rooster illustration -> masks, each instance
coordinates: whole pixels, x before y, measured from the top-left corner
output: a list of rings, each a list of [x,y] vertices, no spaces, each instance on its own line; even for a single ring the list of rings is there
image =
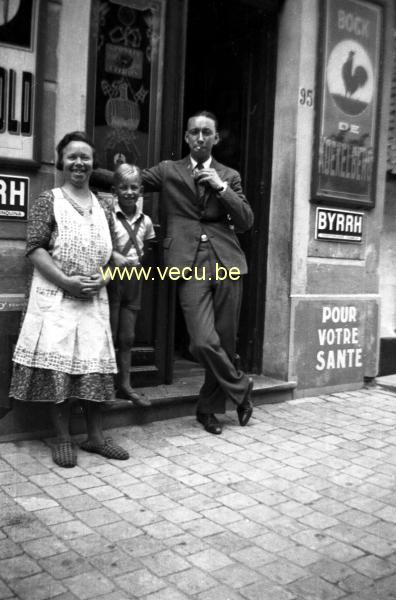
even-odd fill
[[[350,51],[348,57],[346,61],[342,67],[342,75],[345,88],[345,97],[350,97],[356,92],[359,87],[363,87],[367,80],[368,76],[366,69],[361,65],[354,68],[353,62],[355,53],[354,51]]]

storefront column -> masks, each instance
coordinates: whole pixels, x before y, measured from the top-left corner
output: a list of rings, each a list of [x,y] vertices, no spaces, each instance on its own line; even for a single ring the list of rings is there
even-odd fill
[[[318,0],[287,0],[280,16],[280,22],[272,184],[268,262],[268,272],[263,373],[277,377],[297,381],[297,396],[362,387],[365,377],[374,377],[377,372],[378,350],[378,314],[379,310],[378,273],[379,247],[385,184],[387,122],[391,57],[391,2],[384,2],[381,9],[384,20],[382,34],[384,41],[383,69],[378,82],[379,95],[378,142],[377,146],[375,203],[373,207],[353,205],[328,199],[312,203],[312,166],[314,158],[315,114],[322,99],[318,93],[318,38],[320,10],[324,5]],[[362,228],[361,240],[340,241],[318,238],[316,231],[318,206],[333,211],[353,211]],[[346,1],[345,11],[351,10],[352,4]],[[351,34],[350,45],[358,39]],[[340,125],[338,121],[334,126],[336,132]]]

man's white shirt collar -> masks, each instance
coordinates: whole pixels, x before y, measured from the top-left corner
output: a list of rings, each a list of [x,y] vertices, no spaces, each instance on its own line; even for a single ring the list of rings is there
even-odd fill
[[[212,162],[212,157],[210,156],[206,161],[202,163],[205,169],[210,168],[211,160]],[[192,167],[192,169],[193,171],[196,167],[198,163],[198,161],[196,161],[190,154],[190,159]]]

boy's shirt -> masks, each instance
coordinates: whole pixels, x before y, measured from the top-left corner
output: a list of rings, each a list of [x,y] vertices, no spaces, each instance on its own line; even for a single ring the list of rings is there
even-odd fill
[[[120,219],[125,218],[129,224],[134,230],[141,253],[143,253],[144,241],[154,239],[155,235],[153,224],[150,217],[142,212],[137,202],[135,214],[131,217],[127,216],[122,210],[119,205],[117,199],[115,199],[114,206],[114,212],[113,216],[114,224],[114,249],[121,252],[129,240],[130,238],[128,233]],[[135,246],[132,245],[126,256],[131,259],[134,265],[139,265],[139,260]]]

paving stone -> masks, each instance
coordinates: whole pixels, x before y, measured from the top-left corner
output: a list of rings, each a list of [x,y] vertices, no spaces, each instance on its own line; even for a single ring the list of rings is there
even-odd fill
[[[141,569],[129,574],[118,577],[117,582],[120,587],[127,592],[133,589],[133,594],[138,598],[157,591],[166,586],[166,582],[152,574],[148,569]]]
[[[185,507],[180,507],[179,507],[162,511],[161,513],[163,517],[173,523],[177,524],[189,522],[195,519],[200,519],[201,515],[197,512],[189,509]]]
[[[95,487],[102,486],[103,482],[98,478],[93,475],[82,475],[84,476],[74,477],[69,480],[69,483],[73,485],[79,489],[84,490]]]
[[[221,568],[229,565],[233,563],[231,559],[227,557],[227,555],[215,549],[207,549],[189,556],[189,561],[199,568],[205,571],[211,572]]]
[[[120,542],[118,545],[134,558],[146,556],[162,550],[164,548],[164,544],[159,540],[154,538],[147,535],[143,535],[138,538],[138,540],[134,539],[125,540]]]
[[[306,578],[309,574],[308,569],[304,569],[290,562],[283,559],[279,559],[259,567],[260,573],[275,583],[285,585],[302,578]]]
[[[0,599],[3,600],[14,598],[13,594],[10,588],[0,579]]]
[[[287,590],[269,581],[262,581],[243,588],[241,590],[243,597],[249,600],[295,600],[295,595]],[[214,596],[212,600],[216,600]]]
[[[41,573],[12,582],[10,584],[11,589],[15,592],[19,600],[44,600],[55,597],[60,600],[60,594],[65,591],[65,587],[60,582],[56,581],[49,575],[45,573]]]
[[[182,523],[181,526],[184,530],[198,537],[204,538],[208,536],[223,532],[224,528],[220,525],[208,519],[203,518],[197,519],[186,523]]]
[[[189,596],[187,596],[173,587],[167,587],[146,596],[144,600],[188,600]]]
[[[211,588],[218,585],[218,582],[209,574],[195,567],[192,567],[180,572],[168,576],[168,580],[176,586],[182,591],[190,596]]]
[[[188,533],[184,533],[179,535],[163,540],[164,544],[168,547],[172,548],[176,552],[182,556],[187,556],[209,548],[208,544],[202,540]]]
[[[299,518],[299,521],[305,525],[318,530],[324,530],[330,527],[336,526],[340,522],[334,518],[319,512],[312,512]]]
[[[34,559],[38,559],[47,557],[62,553],[67,551],[68,547],[60,540],[54,536],[37,539],[39,540],[24,541],[21,545],[24,551]]]
[[[23,550],[21,546],[15,543],[11,539],[5,538],[7,539],[0,540],[0,560],[2,559],[11,558],[18,555],[22,554]]]
[[[68,551],[63,553],[40,560],[39,563],[43,570],[47,571],[54,579],[61,579],[89,571],[92,569],[88,562],[78,554],[72,551]]]
[[[341,581],[339,583],[339,587],[346,592],[358,592],[369,588],[373,583],[372,579],[361,574],[355,572]]]
[[[288,549],[279,551],[279,554],[293,563],[299,566],[303,567],[307,567],[317,561],[321,558],[319,554],[303,546],[299,545],[291,545]]]
[[[218,507],[220,504],[217,500],[209,498],[209,497],[199,493],[195,493],[192,495],[187,497],[180,500],[180,504],[187,508],[191,509],[193,511],[200,511],[204,509],[209,509]]]
[[[20,498],[25,496],[29,496],[33,494],[39,494],[41,490],[38,486],[29,481],[23,481],[12,482],[7,485],[2,485],[1,489],[8,494],[11,498]]]
[[[240,520],[240,516],[239,513],[226,507],[213,508],[215,509],[205,510],[201,511],[203,516],[208,519],[220,525],[226,525],[233,522]]]
[[[240,537],[245,539],[249,539],[264,533],[268,532],[268,530],[265,526],[257,524],[257,523],[248,519],[242,519],[238,521],[227,525],[227,529],[235,533]]]
[[[109,485],[102,485],[86,489],[86,493],[93,497],[95,499],[101,502],[115,499],[123,496],[123,493],[115,488]]]
[[[279,513],[272,508],[260,505],[258,505],[243,509],[240,511],[242,515],[249,519],[265,525],[272,519],[278,518]]]
[[[120,549],[117,548],[109,552],[104,551],[97,555],[90,557],[89,561],[93,567],[94,567],[109,579],[117,579],[118,575],[126,573],[130,573],[136,570],[141,569],[143,565],[139,559],[135,559]]]
[[[78,598],[81,600],[95,599],[106,593],[111,592],[114,588],[113,583],[99,572],[97,571],[91,571],[71,577],[63,579],[62,583]]]
[[[289,590],[305,600],[332,600],[344,596],[344,591],[339,589],[338,587],[325,581],[318,577],[310,577],[292,583],[288,585]]]
[[[47,486],[55,485],[63,483],[63,479],[55,473],[51,472],[47,472],[42,474],[33,475],[29,477],[30,481],[40,487],[44,488]]]
[[[261,566],[269,563],[273,561],[274,557],[272,553],[266,551],[256,546],[251,545],[245,548],[235,551],[234,549],[230,554],[230,558],[232,558],[235,562],[239,562],[245,565],[253,568],[257,568]]]
[[[396,541],[392,542],[383,539],[383,538],[373,535],[368,535],[359,539],[356,543],[357,546],[363,550],[372,554],[374,554],[380,557],[385,557],[393,553],[396,549]]]
[[[90,528],[84,523],[76,519],[71,521],[65,522],[50,526],[50,528],[55,535],[65,540],[70,540],[82,536],[88,535],[92,533],[92,529]]]
[[[140,559],[143,564],[153,572],[162,577],[163,576],[170,575],[186,569],[191,565],[179,555],[169,549],[170,550],[165,550],[152,555],[145,556]]]
[[[46,486],[46,493],[56,499],[66,498],[68,497],[77,495],[81,493],[78,488],[68,483],[63,483],[56,485],[50,486]]]
[[[83,510],[88,510],[98,508],[102,505],[96,500],[89,495],[84,493],[80,493],[77,495],[65,498],[58,499],[59,504],[63,506],[67,510],[74,513]]]
[[[7,525],[3,527],[4,533],[12,540],[17,543],[32,539],[42,538],[49,535],[50,531],[34,517],[33,518],[29,512],[25,515],[19,515],[12,519],[13,518],[7,519]]]
[[[0,576],[3,581],[8,582],[12,580],[32,575],[41,571],[39,564],[34,560],[25,556],[18,555],[11,558],[0,560]]]
[[[316,550],[323,547],[333,543],[335,539],[326,534],[326,532],[315,530],[317,529],[308,529],[291,535],[291,537],[294,541],[307,547],[313,550]]]
[[[351,509],[337,515],[337,518],[341,521],[345,522],[354,526],[355,527],[364,529],[365,528],[378,520],[377,516],[368,514],[368,513],[355,509]]]
[[[384,559],[374,556],[371,555],[367,556],[363,556],[352,562],[351,565],[355,570],[364,575],[373,579],[377,579],[384,576],[396,573],[396,565],[393,563]]]
[[[310,569],[311,573],[314,574],[331,583],[337,583],[342,581],[356,574],[356,572],[347,565],[334,560],[328,559],[324,559],[313,564]]]
[[[320,552],[333,559],[337,561],[344,562],[350,561],[364,555],[362,551],[355,547],[338,541],[320,548]]]
[[[115,513],[107,508],[97,508],[84,511],[80,511],[78,514],[79,519],[85,523],[90,527],[98,527],[102,525],[112,523],[120,520],[120,516]]]
[[[226,530],[222,532],[205,538],[205,542],[212,547],[227,554],[230,554],[231,551],[236,551],[245,548],[249,546],[249,541],[236,535],[232,532]]]
[[[232,590],[227,586],[217,586],[201,593],[196,597],[200,600],[245,600],[246,596],[242,596],[241,594],[236,591]]]
[[[93,533],[82,537],[73,538],[70,543],[74,551],[87,558],[100,554],[104,553],[109,552],[115,549],[115,545],[110,541],[102,537],[97,533]]]
[[[53,508],[47,508],[43,510],[38,510],[35,512],[35,516],[47,525],[53,525],[59,523],[68,521],[73,519],[73,515],[61,507],[57,506]]]
[[[138,536],[142,535],[142,530],[136,527],[132,524],[123,522],[125,521],[119,521],[100,526],[96,528],[97,533],[112,542],[116,542],[120,540],[124,540],[134,538]]]

